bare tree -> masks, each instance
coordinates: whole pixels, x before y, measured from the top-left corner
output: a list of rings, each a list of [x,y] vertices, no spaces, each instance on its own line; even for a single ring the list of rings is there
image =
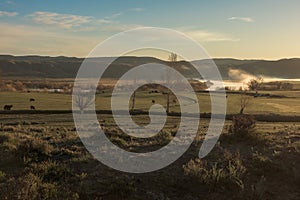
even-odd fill
[[[251,100],[251,96],[247,95],[246,92],[246,91],[242,92],[240,94],[240,112],[238,113],[243,114],[244,114],[244,112],[245,108],[249,105]]]
[[[168,60],[170,63],[169,62],[171,68],[172,67],[174,68],[177,61],[177,54],[173,53],[172,53],[168,56]],[[167,84],[170,84],[172,75],[172,71],[167,67],[166,72],[166,80]]]
[[[261,76],[257,77],[252,79],[247,83],[249,90],[256,91],[257,93],[257,91],[260,87],[263,82],[263,77]]]
[[[78,107],[81,112],[82,113],[83,113],[85,109],[86,109],[92,105],[94,101],[94,94],[88,90],[87,91],[83,90],[78,90],[74,92],[73,93],[74,97],[73,99],[73,103]]]
[[[168,91],[167,96],[167,110],[166,111],[168,115],[170,111],[170,95]]]
[[[176,62],[177,60],[177,56],[178,58],[177,54],[173,53],[172,53],[168,56],[168,60],[171,62]]]
[[[135,90],[132,96],[132,101],[131,110],[133,113],[135,106],[135,102],[136,92]]]
[[[173,53],[171,53],[168,57],[169,62],[171,67],[175,67],[176,61],[177,63],[177,58],[178,58],[177,54]],[[170,94],[168,90],[166,93],[166,100],[167,106],[166,104],[166,109],[167,115],[170,111]],[[167,67],[166,74],[166,81],[168,85],[171,83],[172,73],[172,71],[168,68]]]

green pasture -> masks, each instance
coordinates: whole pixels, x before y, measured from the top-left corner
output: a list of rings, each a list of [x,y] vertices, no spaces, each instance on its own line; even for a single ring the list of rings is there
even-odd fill
[[[0,109],[3,109],[3,105],[13,105],[13,110],[29,110],[32,104],[38,110],[71,110],[72,104],[72,94],[55,93],[35,92],[26,93],[24,92],[0,92]],[[258,93],[268,93],[274,95],[284,96],[282,97],[250,97],[249,105],[245,108],[245,113],[252,114],[272,114],[295,115],[300,115],[300,91],[261,91]],[[157,104],[166,105],[167,100],[166,95],[159,93],[150,93],[146,91],[136,91],[135,109],[148,110],[153,104],[153,100]],[[234,114],[239,112],[241,99],[240,94],[236,93],[237,94],[227,94],[227,114]],[[109,92],[96,95],[96,110],[110,110],[110,104],[111,96]],[[200,105],[200,110],[202,113],[206,112],[210,112],[210,98],[209,93],[197,93],[198,101]],[[178,112],[180,109],[178,102],[174,96],[170,96],[170,111]],[[187,99],[184,106],[188,106],[195,101]],[[34,102],[29,101],[30,98],[35,98]]]

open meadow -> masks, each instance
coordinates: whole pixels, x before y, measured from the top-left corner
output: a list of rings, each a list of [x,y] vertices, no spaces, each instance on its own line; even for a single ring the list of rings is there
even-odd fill
[[[36,110],[72,110],[72,95],[69,93],[41,92],[1,92],[0,105],[2,109],[5,104],[13,105],[12,110],[30,110],[30,106],[34,105]],[[300,115],[300,90],[293,91],[259,91],[259,94],[266,94],[255,98],[253,91],[249,104],[245,110],[245,113],[250,114],[268,114],[291,115]],[[140,91],[136,93],[135,109],[146,111],[153,105],[153,100],[158,104],[166,106],[166,96],[160,92],[158,93],[149,93],[149,91]],[[239,113],[241,96],[239,92],[227,93],[227,114],[235,114]],[[96,101],[95,99],[96,110],[111,110],[111,91],[105,91],[102,93],[96,94]],[[201,113],[210,113],[210,96],[208,92],[198,92],[197,95]],[[178,102],[175,97],[171,95],[170,100],[170,112],[180,112],[180,108]],[[194,99],[186,99],[184,106],[188,106],[195,103]],[[29,102],[30,98],[34,98],[35,102]]]

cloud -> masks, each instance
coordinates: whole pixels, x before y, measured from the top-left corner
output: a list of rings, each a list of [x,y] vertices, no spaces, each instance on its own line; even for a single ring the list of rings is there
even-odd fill
[[[19,14],[16,12],[10,12],[4,11],[0,11],[0,16],[14,17],[15,16]]]
[[[114,33],[121,32],[132,29],[137,28],[145,27],[144,26],[137,24],[122,24],[116,23],[114,24],[110,24],[104,27],[103,30],[103,31],[112,32]]]
[[[6,3],[10,5],[16,4],[15,3],[15,2],[11,0],[7,0]]]
[[[120,13],[116,13],[109,16],[105,17],[105,19],[113,19],[118,17],[122,15],[124,13],[118,12]]]
[[[200,30],[195,30],[191,31],[183,31],[184,33],[188,35],[194,39],[198,41],[209,42],[227,41],[231,41],[236,42],[234,41],[239,41],[239,39],[222,33],[213,32]]]
[[[97,23],[102,24],[108,24],[113,22],[114,21],[103,19],[100,19],[96,20]]]
[[[84,16],[68,14],[62,14],[51,12],[44,12],[38,11],[40,12],[35,12],[27,16],[28,17],[32,19],[35,23],[48,25],[52,25],[68,29],[82,26],[82,25],[90,23],[93,19],[93,17],[89,16]]]
[[[19,25],[3,23],[0,23],[0,44],[1,42],[0,50],[0,54],[29,55],[27,54],[46,55],[50,55],[54,56],[58,55],[77,56],[86,56],[93,47],[98,44],[100,38],[90,37],[80,37],[73,33],[63,33],[50,31],[43,27],[37,27],[25,25]]]
[[[254,22],[254,19],[253,19],[249,17],[231,17],[227,19],[230,20],[236,20],[246,22]]]
[[[146,10],[143,8],[132,8],[128,10],[131,11],[140,12]]]

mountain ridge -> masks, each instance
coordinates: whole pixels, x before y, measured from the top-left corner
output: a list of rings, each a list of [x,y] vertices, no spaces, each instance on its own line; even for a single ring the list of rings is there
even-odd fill
[[[0,69],[2,77],[8,78],[11,77],[46,78],[72,78],[76,77],[77,72],[84,58],[60,56],[53,57],[49,56],[28,55],[24,56],[0,55]],[[215,58],[213,59],[218,68],[223,78],[228,79],[232,79],[229,75],[229,70],[234,69],[239,70],[252,75],[260,75],[279,78],[300,78],[300,58],[285,58],[277,60],[249,59],[223,58]],[[157,63],[169,65],[171,63],[157,58],[151,57],[124,56],[116,59],[105,72],[104,77],[111,78],[118,78],[127,71],[136,66],[148,63]],[[193,63],[204,63],[209,60],[195,60],[190,62],[184,61],[178,61],[172,65],[175,68],[186,76],[192,78],[197,72],[192,66]],[[96,62],[100,65],[107,59],[115,59],[115,57],[102,57],[98,58],[88,58],[87,62]]]

